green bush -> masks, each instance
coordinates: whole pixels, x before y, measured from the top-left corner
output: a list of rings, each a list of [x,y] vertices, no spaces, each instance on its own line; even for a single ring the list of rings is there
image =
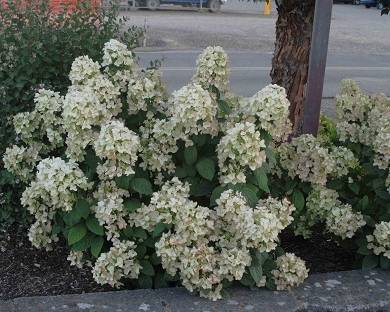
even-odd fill
[[[118,19],[118,7],[114,5],[107,8],[94,8],[90,6],[88,1],[81,1],[75,10],[69,12],[65,7],[59,15],[50,11],[49,1],[35,0],[30,1],[10,0],[5,8],[3,1],[0,10],[0,156],[15,139],[15,135],[12,125],[12,116],[22,111],[29,111],[34,107],[33,102],[34,94],[42,87],[49,88],[55,91],[65,92],[70,84],[68,76],[72,62],[77,57],[83,55],[89,55],[95,59],[101,59],[101,53],[104,43],[113,38],[120,38],[130,46],[136,45],[138,37],[141,33],[139,29],[133,28],[123,31],[125,19]],[[1,168],[0,175],[0,195],[1,199],[0,220],[0,225],[6,222],[13,222],[17,216],[19,221],[24,218],[19,203],[20,194],[17,190],[20,186],[19,181],[15,181],[14,177]]]
[[[323,224],[326,231],[332,234],[335,240],[343,247],[356,252],[356,267],[390,269],[390,177],[389,173],[390,161],[390,100],[384,95],[369,96],[363,93],[354,81],[347,80],[342,82],[341,92],[336,101],[336,121],[323,117],[318,138],[305,135],[292,140],[291,144],[283,144],[279,149],[283,174],[280,183],[286,186],[281,192],[289,192],[299,198],[300,206],[294,216],[294,228],[296,234],[309,238],[314,225]],[[343,164],[336,159],[343,159]]]
[[[301,283],[308,274],[304,261],[278,247],[278,235],[293,221],[291,214],[295,209],[290,200],[302,205],[294,196],[270,196],[273,186],[267,182],[275,169],[275,146],[292,132],[288,118],[289,104],[284,88],[271,84],[250,98],[237,97],[229,91],[229,64],[227,56],[220,46],[207,48],[199,57],[196,72],[191,82],[171,95],[167,95],[160,71],[155,68],[140,70],[133,53],[117,40],[111,40],[104,45],[102,62],[98,63],[87,57],[79,57],[73,63],[69,76],[72,84],[64,95],[43,88],[36,93],[34,110],[14,116],[14,126],[20,140],[19,144],[8,148],[3,158],[6,168],[28,184],[20,201],[34,218],[28,236],[36,248],[51,248],[58,239],[66,240],[70,250],[69,259],[74,266],[90,266],[96,282],[117,287],[124,285],[143,288],[168,286],[179,282],[189,290],[211,299],[220,299],[224,288],[236,281],[250,287],[267,287],[273,289],[288,289]]]

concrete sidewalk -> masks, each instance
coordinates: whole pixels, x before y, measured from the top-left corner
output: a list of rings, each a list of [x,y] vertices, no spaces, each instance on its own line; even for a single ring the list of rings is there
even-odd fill
[[[305,284],[290,292],[276,292],[264,290],[250,290],[242,288],[230,289],[230,297],[217,302],[212,302],[192,295],[182,288],[151,290],[124,291],[47,297],[20,298],[0,303],[0,312],[44,312],[48,311],[65,312],[163,312],[244,312],[249,311],[258,312],[285,312],[294,311],[298,312],[313,311],[323,312],[328,311],[362,311],[379,312],[390,311],[390,272],[375,271],[359,271],[341,272],[311,275]]]

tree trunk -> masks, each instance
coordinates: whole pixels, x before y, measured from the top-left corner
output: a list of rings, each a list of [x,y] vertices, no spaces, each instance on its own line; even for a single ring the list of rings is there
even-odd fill
[[[290,119],[293,124],[293,130],[294,134],[299,134],[302,125],[303,109],[308,72],[312,30],[314,16],[315,0],[279,0],[278,11],[278,18],[276,24],[276,39],[274,56],[272,62],[272,68],[271,73],[272,83],[277,84],[285,88],[291,104],[290,109]]]

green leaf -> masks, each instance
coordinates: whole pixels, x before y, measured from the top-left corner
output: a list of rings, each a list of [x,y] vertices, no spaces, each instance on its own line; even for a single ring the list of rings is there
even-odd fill
[[[72,209],[72,211],[70,211],[64,214],[63,219],[66,225],[70,227],[80,222],[81,218],[81,217],[76,211]]]
[[[139,288],[144,289],[149,289],[153,287],[153,280],[151,276],[143,275],[145,274],[140,274],[137,281],[138,281]]]
[[[161,258],[157,256],[158,255],[154,252],[151,256],[150,258],[150,262],[155,266],[156,266],[160,264],[161,264]]]
[[[266,288],[268,288],[270,290],[276,290],[276,286],[275,281],[273,278],[267,278],[266,282],[266,286],[265,284]]]
[[[375,227],[376,223],[376,222],[371,216],[367,215],[363,215],[364,220],[368,226]]]
[[[118,187],[122,189],[128,190],[130,188],[130,184],[132,177],[133,176],[123,176],[115,178],[115,182]]]
[[[149,261],[145,260],[141,260],[140,263],[142,267],[142,271],[141,272],[146,275],[150,276],[154,276],[155,274],[155,272],[153,266]]]
[[[146,238],[148,239],[144,239],[143,244],[148,247],[154,249],[155,249],[156,239],[157,238],[151,237]]]
[[[244,184],[237,184],[233,186],[230,188],[241,193],[246,199],[250,207],[255,207],[258,201],[258,196],[257,198],[256,192],[253,191],[252,188]]]
[[[99,236],[103,236],[104,234],[104,230],[103,226],[99,224],[98,220],[94,216],[90,216],[86,221],[87,228],[93,233]]]
[[[81,218],[87,219],[90,212],[90,205],[88,201],[84,199],[79,199],[75,204],[74,208],[73,208],[75,211],[80,217]]]
[[[104,238],[100,236],[95,236],[91,241],[91,248],[90,246],[91,254],[96,258],[98,258],[101,252],[102,248],[104,244]]]
[[[91,234],[85,236],[85,237],[72,245],[71,248],[74,251],[84,251],[88,249],[90,247],[91,243],[91,238],[92,240]]]
[[[124,208],[130,213],[134,212],[143,205],[141,203],[139,200],[135,199],[129,199],[124,202]]]
[[[165,288],[169,287],[165,274],[160,272],[156,274],[154,281],[154,288],[158,289],[161,288]]]
[[[276,164],[277,162],[274,151],[268,145],[265,150],[268,163],[270,168],[273,168]]]
[[[213,184],[209,181],[202,179],[201,178],[199,182],[195,184],[191,184],[191,190],[190,195],[198,197],[200,197],[208,195],[212,192],[213,188]]]
[[[300,190],[296,189],[295,189],[293,193],[292,198],[293,203],[297,210],[297,211],[301,211],[304,209],[305,203],[305,199],[303,194]]]
[[[245,272],[241,280],[240,279],[240,283],[244,286],[249,287],[253,287],[255,284],[255,282],[250,274],[246,273]]]
[[[367,247],[366,245],[362,245],[357,251],[357,253],[361,255],[365,255],[366,256],[371,254],[371,252]]]
[[[267,174],[263,165],[262,167],[255,170],[254,173],[257,183],[257,184],[261,190],[267,193],[271,193],[270,192],[268,185],[268,181]]]
[[[215,172],[215,164],[213,160],[209,158],[203,158],[199,160],[196,165],[196,168],[199,174],[204,178],[210,181],[214,178]]]
[[[340,180],[332,180],[327,183],[327,187],[334,190],[341,190],[344,186],[343,182]]]
[[[367,195],[366,195],[361,199],[360,204],[361,204],[361,208],[364,212],[365,211],[369,208],[369,199]]]
[[[143,240],[147,239],[147,234],[145,230],[141,228],[138,227],[133,229],[133,236],[137,238],[139,238]]]
[[[263,273],[261,265],[252,265],[249,267],[249,271],[253,279],[256,283],[260,282],[261,279],[263,275]]]
[[[193,177],[195,177],[197,175],[197,171],[196,171],[195,167],[187,164],[184,164],[183,167],[184,168],[186,172],[186,176]]]
[[[158,223],[155,227],[152,235],[154,238],[159,237],[168,227],[168,225],[163,223]]]
[[[187,147],[184,151],[184,157],[185,161],[188,165],[192,165],[196,162],[198,155],[196,146],[189,146],[191,147]]]
[[[87,229],[85,225],[81,223],[76,225],[71,228],[70,229],[68,233],[68,241],[69,245],[72,245],[76,243],[85,237],[87,233]]]
[[[351,191],[357,195],[359,194],[360,189],[359,185],[355,182],[351,183],[349,183],[348,186]]]
[[[390,259],[386,258],[388,257],[380,256],[380,268],[384,270],[390,270]]]
[[[151,195],[153,192],[152,185],[150,181],[144,178],[134,178],[131,182],[130,184],[132,189],[140,194],[145,195]]]
[[[231,109],[228,104],[225,100],[219,100],[218,103],[219,108],[223,115],[229,115],[231,113]]]
[[[177,167],[175,171],[175,176],[181,179],[182,178],[188,177],[187,176],[187,172],[185,168],[181,167]]]
[[[147,252],[147,250],[146,246],[142,245],[138,245],[135,250],[137,254],[137,258],[140,259],[144,258]]]
[[[215,206],[216,204],[216,200],[220,198],[221,194],[227,189],[226,186],[217,186],[212,192],[210,199],[210,206]]]
[[[379,257],[374,255],[368,255],[364,257],[362,263],[362,268],[363,270],[367,270],[375,268],[379,265],[378,264]]]

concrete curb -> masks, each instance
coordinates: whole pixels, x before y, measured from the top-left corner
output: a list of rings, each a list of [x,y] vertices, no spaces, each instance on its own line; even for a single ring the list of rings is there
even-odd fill
[[[63,312],[190,312],[244,312],[248,311],[275,312],[287,312],[291,311],[300,312],[312,311],[317,312],[365,311],[376,312],[390,311],[390,272],[374,270],[372,271],[353,271],[318,274],[314,274],[300,287],[289,292],[276,292],[264,290],[250,290],[238,287],[230,290],[231,296],[223,301],[213,302],[192,295],[182,288],[177,288],[153,290],[138,290],[45,297],[18,298],[13,300],[0,302],[0,312],[44,312],[48,311]]]

